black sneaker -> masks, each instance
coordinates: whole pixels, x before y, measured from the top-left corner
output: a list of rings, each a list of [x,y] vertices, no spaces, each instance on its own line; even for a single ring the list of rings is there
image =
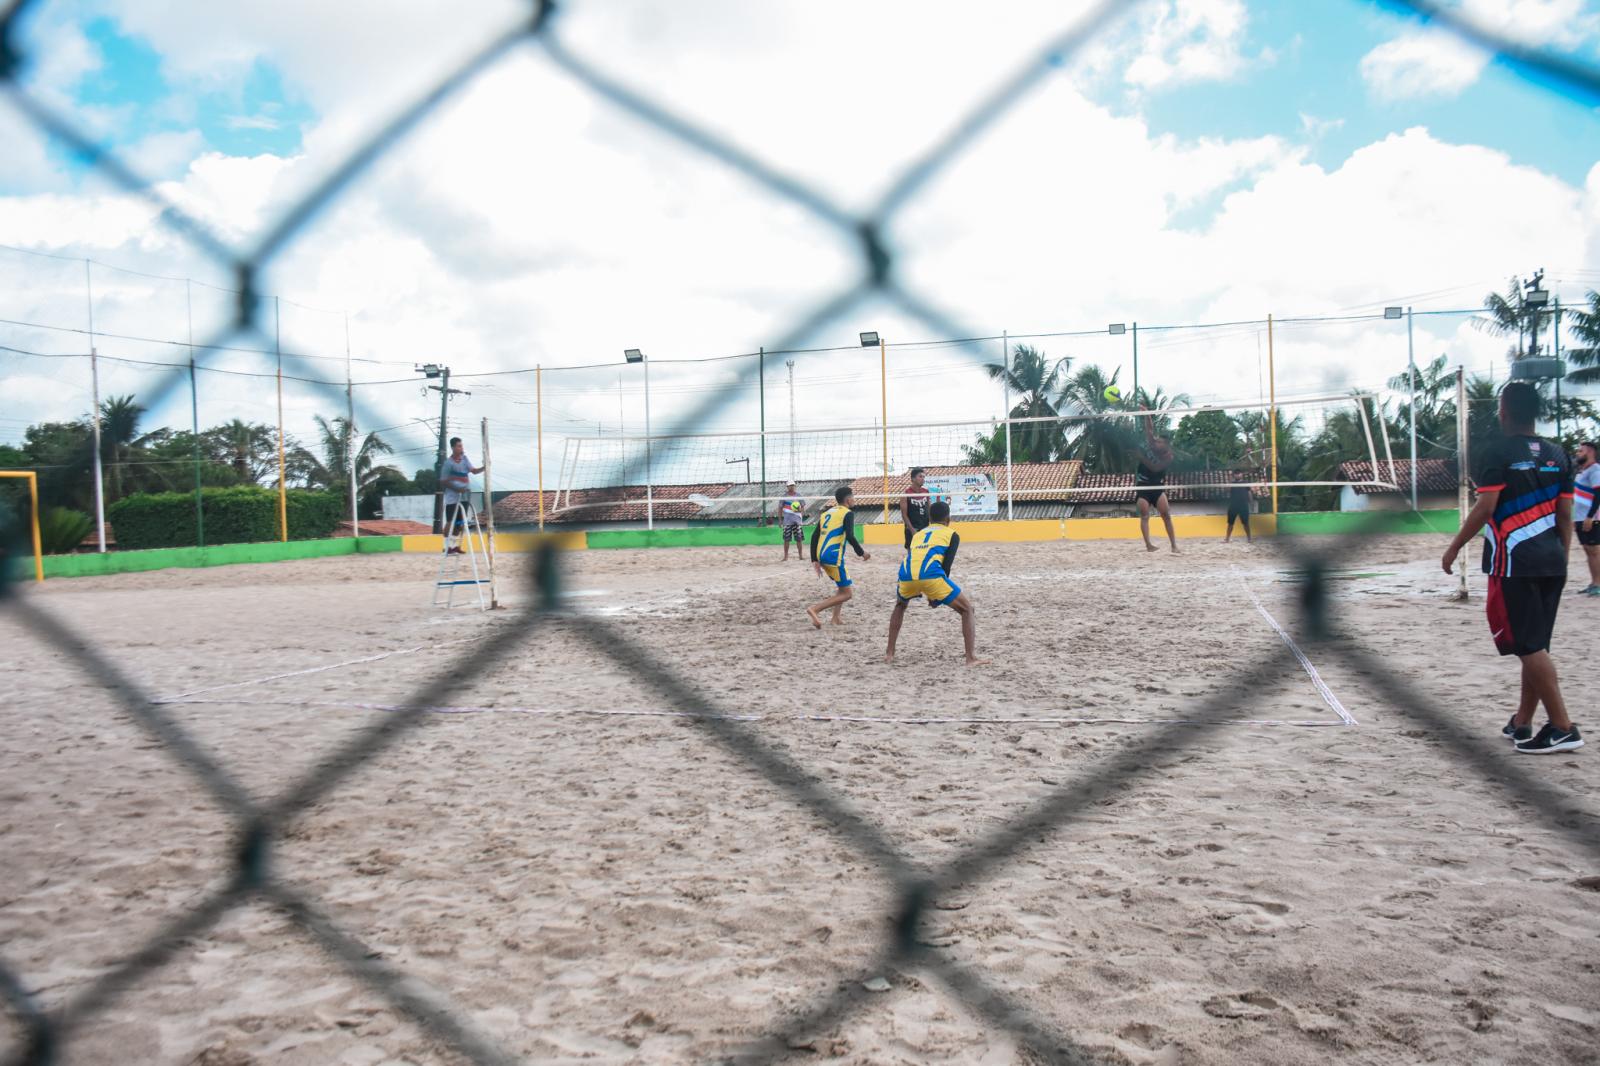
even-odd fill
[[[1557,729],[1547,722],[1532,739],[1516,741],[1514,749],[1520,753],[1543,754],[1574,750],[1582,747],[1584,742],[1576,726],[1564,731]]]
[[[1502,735],[1514,743],[1526,741],[1532,738],[1531,724],[1518,727],[1515,723],[1515,714],[1502,729]]]

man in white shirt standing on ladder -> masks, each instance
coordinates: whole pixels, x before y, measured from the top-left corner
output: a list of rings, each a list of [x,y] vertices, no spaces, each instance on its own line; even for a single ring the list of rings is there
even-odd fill
[[[439,474],[440,484],[443,490],[444,526],[448,554],[461,554],[462,548],[455,541],[464,524],[467,510],[471,508],[470,475],[482,473],[483,467],[473,467],[465,453],[462,438],[452,437],[449,442],[452,454],[441,464]]]

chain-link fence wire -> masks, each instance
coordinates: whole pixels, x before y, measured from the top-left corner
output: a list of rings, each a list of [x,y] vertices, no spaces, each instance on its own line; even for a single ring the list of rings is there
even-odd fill
[[[885,298],[945,337],[976,335],[899,283],[886,231],[899,210],[1047,75],[1135,3],[1106,0],[1052,40],[909,167],[870,211],[857,216],[684,116],[648,101],[564,46],[554,3],[534,2],[525,22],[491,41],[375,133],[249,247],[235,249],[161,195],[114,152],[101,147],[70,117],[30,95],[19,79],[27,58],[19,49],[17,26],[33,2],[15,0],[0,17],[0,90],[23,115],[122,187],[162,208],[161,223],[234,273],[240,293],[235,319],[203,352],[238,338],[265,339],[256,280],[266,265],[363,170],[456,91],[518,46],[532,46],[599,96],[694,150],[708,155],[856,239],[863,273],[804,315],[772,348],[790,348],[872,295]],[[1093,1062],[1093,1054],[1024,1008],[972,968],[927,945],[918,934],[929,906],[956,886],[971,887],[1041,839],[1063,834],[1096,802],[1113,797],[1152,769],[1146,748],[1195,744],[1235,714],[1242,699],[1259,698],[1293,673],[1294,659],[1287,649],[1239,674],[1179,722],[1154,728],[1146,747],[1114,757],[1093,774],[1056,790],[1030,810],[938,867],[919,863],[888,840],[873,823],[744,723],[735,720],[667,665],[605,623],[558,606],[559,558],[547,547],[531,569],[530,610],[486,640],[455,670],[480,671],[553,625],[581,637],[619,669],[655,689],[714,741],[775,784],[837,836],[868,857],[896,891],[889,935],[869,972],[919,971],[1042,1062]],[[230,880],[200,904],[172,917],[143,947],[55,1009],[45,1009],[18,974],[0,960],[0,993],[24,1034],[20,1045],[5,1052],[6,1064],[53,1063],[79,1027],[110,1006],[125,989],[248,900],[273,903],[356,978],[453,1050],[478,1063],[515,1062],[458,1008],[373,957],[362,943],[324,917],[311,898],[279,877],[272,864],[273,846],[297,816],[418,725],[451,683],[451,672],[426,684],[396,712],[361,730],[270,802],[252,797],[119,667],[12,582],[0,586],[0,609],[70,660],[201,783],[230,816],[236,833]],[[1544,780],[1491,755],[1482,740],[1340,628],[1332,611],[1327,572],[1360,549],[1365,529],[1314,553],[1290,544],[1283,548],[1302,572],[1299,629],[1321,654],[1366,673],[1396,711],[1429,729],[1435,748],[1475,769],[1512,799],[1551,813],[1545,824],[1585,854],[1600,860],[1600,825]],[[1508,40],[1451,8],[1416,0],[1382,5],[1422,17],[1495,54],[1510,68],[1556,93],[1600,103],[1600,70]],[[838,990],[796,1017],[775,1018],[760,1038],[729,1053],[737,1061],[770,1062],[792,1055],[793,1038],[833,1026],[862,1011],[868,998],[857,981],[842,981]],[[727,398],[713,393],[666,430],[678,433],[715,413]],[[151,407],[184,380],[174,371],[141,398]],[[286,368],[308,379],[319,376],[286,355]],[[5,546],[8,564],[23,550],[13,541]],[[384,424],[363,411],[365,425]]]

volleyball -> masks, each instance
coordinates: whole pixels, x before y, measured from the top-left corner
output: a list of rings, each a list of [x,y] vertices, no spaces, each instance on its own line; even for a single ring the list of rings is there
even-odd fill
[[[1108,404],[1115,405],[1119,404],[1122,400],[1120,389],[1115,385],[1109,385],[1103,392],[1103,397]]]

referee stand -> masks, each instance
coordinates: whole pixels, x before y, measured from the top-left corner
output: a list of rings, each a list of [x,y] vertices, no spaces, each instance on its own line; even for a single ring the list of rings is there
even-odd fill
[[[433,599],[433,607],[454,608],[458,593],[466,600],[466,589],[472,589],[479,610],[489,610],[490,598],[484,591],[491,583],[487,540],[479,521],[477,510],[471,503],[469,498],[450,505],[446,512],[443,541]]]

